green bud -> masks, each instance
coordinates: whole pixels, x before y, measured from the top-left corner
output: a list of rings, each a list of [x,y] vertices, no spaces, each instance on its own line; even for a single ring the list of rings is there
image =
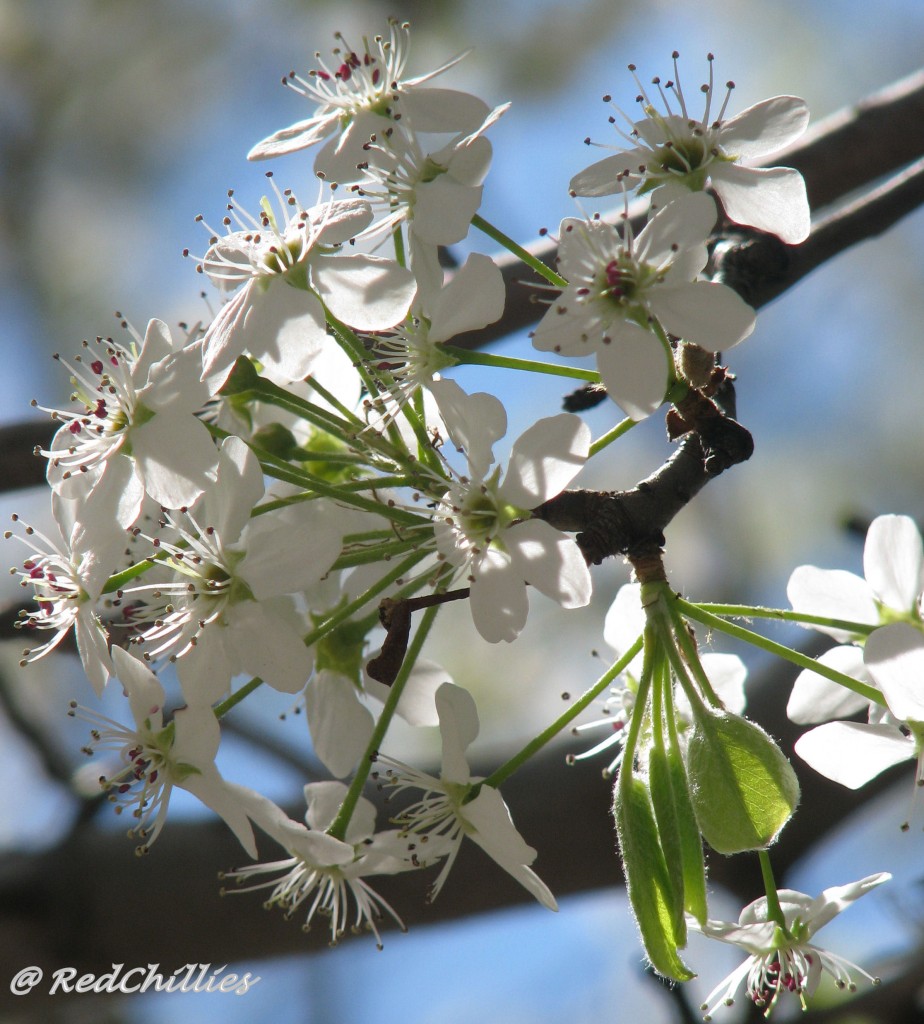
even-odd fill
[[[647,787],[640,778],[629,776],[624,782],[621,774],[614,791],[614,812],[628,895],[647,956],[657,972],[676,981],[686,981],[694,976],[679,956],[678,948],[686,939],[679,940],[676,927],[678,916],[678,893],[672,882],[664,852],[659,839],[658,830]]]
[[[236,361],[231,373],[218,393],[223,397],[253,390],[259,386],[260,378],[251,360],[244,356],[240,356]]]
[[[798,780],[788,760],[774,741],[757,725],[741,717],[724,712],[704,713],[697,715],[688,743],[687,766],[692,802],[698,824],[704,838],[718,852],[725,854],[768,848],[794,812],[800,796]]]
[[[293,459],[297,456],[298,447],[295,437],[289,429],[279,423],[271,423],[257,430],[253,435],[253,442],[273,455],[288,461]]]

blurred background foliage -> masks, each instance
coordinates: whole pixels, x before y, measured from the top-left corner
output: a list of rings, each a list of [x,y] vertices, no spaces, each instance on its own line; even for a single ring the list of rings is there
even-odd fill
[[[496,154],[481,213],[523,243],[575,210],[566,188],[570,176],[599,154],[582,146],[584,137],[615,144],[603,93],[631,112],[636,89],[624,67],[635,61],[643,78],[670,73],[670,50],[680,49],[687,88],[705,73],[705,52],[715,51],[717,76],[738,81],[731,112],[778,92],[805,96],[816,120],[915,69],[924,51],[924,5],[916,0],[673,0],[573,0],[495,0],[331,3],[309,0],[0,0],[0,408],[5,423],[36,416],[28,400],[54,406],[67,398],[68,381],[49,355],[76,351],[81,338],[113,332],[116,308],[141,329],[150,317],[191,322],[211,316],[184,248],[200,254],[208,243],[194,216],[219,221],[228,187],[251,209],[260,201],[267,167],[312,202],[311,152],[266,165],[247,165],[245,151],[269,132],[308,115],[305,101],[279,87],[282,74],[310,69],[315,48],[327,54],[337,29],[354,43],[395,15],[414,24],[411,73],[421,73],[472,47],[444,83],[514,107],[491,132]],[[924,516],[924,464],[921,458],[922,215],[917,212],[886,236],[842,255],[761,313],[755,336],[728,356],[738,382],[739,417],[756,436],[756,456],[700,495],[669,530],[667,561],[674,583],[695,599],[785,604],[785,580],[802,561],[859,570],[862,544],[840,524],[888,511]],[[483,973],[503,954],[506,980],[478,1006],[457,961],[455,986],[421,987],[421,1006],[408,1008],[403,970],[433,957],[434,936],[388,937],[387,968],[368,967],[368,950],[342,950],[305,964],[278,965],[277,979],[233,1009],[251,1020],[257,998],[271,1000],[278,1020],[336,1021],[375,1020],[450,1024],[480,1014],[502,1021],[624,1021],[632,1014],[577,994],[626,992],[624,974],[639,962],[631,927],[610,893],[553,925],[532,915],[444,928],[439,943]],[[465,609],[448,608],[436,655],[476,696],[483,713],[481,756],[500,755],[560,711],[562,690],[580,693],[599,673],[602,617],[628,570],[614,563],[595,573],[596,603],[565,618],[534,598],[535,614],[517,644],[487,649],[476,644]],[[4,724],[0,762],[0,841],[9,850],[34,850],[59,840],[73,819],[74,803],[15,724]],[[72,661],[62,656],[20,674],[15,642],[2,655],[11,699],[75,764],[82,737],[64,723],[66,699],[92,700]],[[227,775],[250,779],[280,801],[297,794],[302,775],[280,753],[303,749],[303,727],[288,725],[275,755],[242,739],[223,748]],[[655,416],[589,473],[586,486],[628,487],[655,469],[671,450]],[[563,387],[552,379],[528,380],[467,369],[456,374],[465,388],[496,391],[510,408],[513,439],[539,408],[555,413]],[[3,507],[40,522],[47,497],[39,492],[4,498]],[[161,1020],[175,999],[131,1000],[132,1020]],[[270,735],[286,703],[272,700],[252,712],[252,729]],[[375,971],[375,998],[345,997],[356,971]],[[541,996],[537,978],[564,970],[560,1002]],[[607,404],[589,416],[596,436],[619,414]],[[523,333],[501,343],[510,354],[531,354]],[[312,990],[300,1012],[281,993]],[[3,965],[17,966],[13,950],[0,950]],[[212,1019],[200,1005],[186,1019]],[[229,1020],[227,1005],[207,1008]],[[534,959],[543,940],[550,959]],[[8,582],[3,601],[18,597]]]

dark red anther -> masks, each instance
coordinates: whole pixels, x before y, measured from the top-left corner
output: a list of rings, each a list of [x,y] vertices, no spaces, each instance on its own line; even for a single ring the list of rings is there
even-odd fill
[[[107,413],[105,400],[99,399],[92,414],[98,418],[106,418]]]
[[[371,79],[373,85],[377,86],[379,82],[380,78],[380,68],[375,68],[372,73]]]
[[[75,435],[79,433],[81,429],[81,425],[79,421],[73,420],[68,426],[68,431]]]
[[[623,289],[623,274],[616,259],[607,264],[605,271],[606,279],[609,286],[609,291],[612,296],[619,298],[624,294]]]
[[[102,374],[103,370],[103,362],[100,360],[94,360],[91,364],[91,370],[96,374]]]
[[[339,67],[334,76],[342,81],[348,81],[352,75],[352,68],[348,63],[344,62]]]

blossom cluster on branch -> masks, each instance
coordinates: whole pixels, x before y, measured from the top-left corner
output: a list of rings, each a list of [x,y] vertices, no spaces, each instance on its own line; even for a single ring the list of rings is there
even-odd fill
[[[670,590],[662,561],[663,526],[706,480],[751,455],[750,435],[729,416],[722,397],[732,378],[716,357],[753,332],[756,313],[731,287],[706,275],[710,247],[729,221],[797,245],[811,230],[804,182],[792,168],[751,166],[797,139],[809,121],[803,100],[779,95],[726,120],[732,84],[718,103],[710,58],[702,115],[688,106],[675,53],[673,80],[639,88],[640,119],[627,117],[618,151],[573,177],[573,196],[619,195],[615,217],[578,215],[561,221],[557,268],[540,263],[477,213],[492,155],[491,128],[509,107],[430,83],[456,62],[415,78],[407,76],[409,26],[395,22],[357,49],[341,38],[330,62],[284,80],[314,111],[253,147],[250,159],[269,160],[316,145],[314,201],[268,174],[268,193],[249,209],[232,194],[193,261],[221,298],[210,322],[172,329],[159,320],[90,342],[66,366],[74,389],[69,407],[47,410],[61,424],[45,456],[54,525],[48,535],[18,520],[7,534],[28,549],[15,571],[35,602],[21,614],[28,666],[72,635],[95,693],[120,685],[127,701],[127,725],[75,704],[69,713],[92,726],[86,752],[108,758],[99,780],[144,853],[167,825],[173,787],[192,793],[226,822],[254,863],[224,873],[237,892],[258,889],[308,928],[323,918],[332,944],[352,930],[370,930],[380,945],[382,919],[402,920],[367,879],[431,868],[430,898],[446,886],[461,843],[473,840],[545,907],[557,908],[499,790],[505,780],[557,735],[607,728],[606,737],[571,760],[608,753],[604,776],[616,775],[613,810],[629,895],[646,954],[656,971],[680,981],[693,975],[681,956],[689,928],[745,949],[749,960],[706,1001],[709,1013],[746,979],[750,998],[771,1007],[783,990],[811,995],[822,971],[851,986],[852,967],[812,943],[816,930],[887,875],[826,890],[817,900],[774,886],[767,853],[799,803],[799,780],[777,743],[743,714],[745,668],[738,656],[699,652],[696,624],[766,647],[771,643],[731,622],[742,609],[692,604]],[[852,641],[815,663],[777,644],[771,648],[806,668],[790,699],[797,721],[818,722],[870,708],[870,722],[825,724],[804,736],[798,751],[812,764],[850,786],[920,750],[922,714],[911,681],[921,663],[921,540],[906,520],[873,524],[864,585],[804,569],[792,578],[793,618]],[[467,754],[480,729],[474,697],[425,656],[427,635],[444,604],[464,600],[485,643],[514,642],[526,624],[533,590],[567,611],[592,601],[592,564],[617,551],[628,555],[638,581],[620,591],[603,628],[613,655],[609,669],[549,727],[486,778],[472,775]],[[307,716],[313,750],[332,778],[305,786],[305,821],[295,821],[263,795],[222,776],[215,765],[223,719],[264,685],[295,697]],[[662,406],[679,455],[663,472],[698,472],[696,486],[642,482],[639,501],[672,492],[647,535],[631,530],[631,500],[598,517],[592,499],[567,492],[590,461]],[[600,386],[627,417],[600,439],[572,412],[537,415],[500,461],[494,450],[507,432],[507,411],[497,395],[467,392],[445,373],[465,360],[496,367],[499,373],[554,373]],[[502,317],[506,291],[494,260],[477,252],[448,274],[440,254],[467,236],[472,225],[541,275],[547,309],[532,338],[538,352],[595,360],[595,369],[467,352],[451,340]],[[733,926],[709,918],[704,842],[719,855],[758,851],[768,890]],[[413,727],[440,730],[440,773],[409,765],[393,747],[389,726],[397,714]],[[649,220],[636,234],[624,212],[630,191],[651,197]],[[387,793],[393,817],[383,825],[364,791],[375,784]],[[256,839],[261,833],[284,853],[260,863]],[[865,756],[835,765],[847,734]],[[599,719],[573,724],[592,705]]]

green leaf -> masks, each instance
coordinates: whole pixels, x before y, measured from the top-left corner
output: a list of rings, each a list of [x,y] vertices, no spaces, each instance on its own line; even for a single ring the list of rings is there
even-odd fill
[[[614,812],[628,895],[647,956],[657,972],[676,981],[685,981],[695,976],[681,960],[678,951],[676,891],[672,884],[647,788],[641,779],[628,775],[624,781],[621,772],[614,791]]]
[[[704,838],[718,852],[726,854],[767,848],[775,839],[794,811],[800,796],[798,780],[788,760],[774,741],[759,726],[741,717],[724,712],[704,713],[697,715],[687,748],[687,771],[692,802],[698,824]]]
[[[670,775],[680,846],[682,868],[684,908],[701,923],[705,923],[707,916],[706,877],[701,835],[692,804],[686,773],[679,751],[672,749],[667,752],[668,770]]]
[[[686,945],[686,933],[683,861],[680,831],[672,780],[666,752],[663,747],[654,746],[649,750],[648,763],[648,781],[659,841],[663,852],[668,879],[673,893],[671,900],[674,916],[673,927],[679,946]]]

